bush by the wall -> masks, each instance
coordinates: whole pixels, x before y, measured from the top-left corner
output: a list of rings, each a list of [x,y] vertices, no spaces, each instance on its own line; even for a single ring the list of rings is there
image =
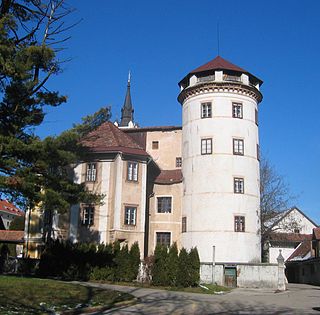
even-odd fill
[[[154,256],[154,263],[152,269],[152,282],[154,285],[165,286],[169,285],[168,271],[169,267],[168,264],[168,251],[167,246],[157,244],[155,249]]]
[[[189,287],[190,285],[189,269],[190,267],[189,260],[189,256],[185,248],[182,248],[180,251],[178,259],[178,269],[177,274],[176,285],[182,287]]]
[[[189,253],[189,264],[190,270],[189,268],[190,282],[190,286],[196,286],[199,284],[200,280],[200,261],[198,251],[196,247],[193,248],[192,247]]]
[[[168,258],[168,281],[170,286],[174,286],[176,285],[176,281],[178,270],[178,251],[177,244],[175,243],[173,243],[169,249]]]

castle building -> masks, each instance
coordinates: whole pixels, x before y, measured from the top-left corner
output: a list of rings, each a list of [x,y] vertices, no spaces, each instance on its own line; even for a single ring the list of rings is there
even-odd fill
[[[262,95],[259,91],[262,81],[247,71],[218,56],[211,61],[187,74],[179,83],[180,91],[178,99],[182,107],[182,126],[167,126],[139,127],[134,123],[132,102],[130,92],[131,84],[129,75],[126,95],[119,123],[106,122],[90,133],[81,141],[88,151],[87,158],[74,166],[75,182],[85,183],[88,189],[103,195],[103,203],[99,205],[84,204],[74,205],[71,209],[67,224],[62,218],[56,220],[60,235],[65,235],[73,241],[95,241],[101,243],[119,241],[131,245],[137,240],[144,256],[151,255],[157,243],[168,245],[177,242],[178,247],[198,247],[201,262],[217,262],[229,264],[260,262],[261,256],[260,247],[259,172],[258,105],[262,99]]]

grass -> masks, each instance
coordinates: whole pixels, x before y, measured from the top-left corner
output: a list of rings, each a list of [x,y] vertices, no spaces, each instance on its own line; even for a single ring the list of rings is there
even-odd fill
[[[48,314],[53,312],[51,311],[60,312],[75,309],[82,309],[86,307],[92,307],[101,306],[105,309],[112,307],[115,303],[133,300],[133,296],[129,294],[116,291],[85,287],[80,285],[65,283],[59,281],[33,278],[26,278],[7,276],[0,276],[0,314]]]

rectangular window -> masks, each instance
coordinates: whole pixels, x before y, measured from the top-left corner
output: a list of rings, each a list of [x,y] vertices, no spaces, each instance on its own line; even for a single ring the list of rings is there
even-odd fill
[[[159,147],[159,141],[152,141],[152,149],[158,149]]]
[[[97,170],[97,164],[95,163],[87,163],[86,176],[86,181],[91,182],[92,182],[96,181],[96,177],[97,173],[96,168]]]
[[[234,193],[238,193],[243,194],[244,192],[244,179],[242,178],[234,178]]]
[[[232,114],[234,118],[238,118],[242,119],[243,117],[243,107],[241,103],[232,103]]]
[[[245,232],[245,217],[243,216],[235,216],[234,219],[234,231],[237,232]]]
[[[206,139],[201,139],[201,154],[204,155],[208,154],[212,154],[212,138],[208,138]]]
[[[258,124],[258,111],[259,110],[255,109],[255,122],[257,126]]]
[[[242,139],[233,139],[233,154],[236,155],[244,155],[244,140]]]
[[[93,225],[94,221],[94,207],[92,206],[85,206],[82,211],[82,224],[86,226],[90,226]]]
[[[127,180],[130,181],[138,181],[138,163],[136,162],[127,162]]]
[[[136,219],[137,209],[136,207],[126,206],[125,209],[125,220],[124,224],[127,225],[136,225]]]
[[[157,212],[160,213],[171,213],[172,197],[157,197]]]
[[[257,160],[260,161],[260,147],[258,143],[256,148],[257,152]]]
[[[176,157],[176,167],[182,167],[182,158],[180,157]]]
[[[211,118],[212,116],[212,106],[211,102],[207,102],[205,103],[201,103],[201,118]]]
[[[171,243],[171,233],[169,232],[156,232],[156,243],[159,244],[164,245],[169,247]]]
[[[185,233],[187,230],[187,217],[182,217],[182,233]]]

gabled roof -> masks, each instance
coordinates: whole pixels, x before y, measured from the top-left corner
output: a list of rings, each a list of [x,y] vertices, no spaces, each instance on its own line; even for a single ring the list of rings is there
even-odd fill
[[[115,153],[119,152],[132,155],[149,156],[147,152],[137,143],[129,136],[118,128],[113,123],[109,122],[105,122],[96,129],[91,132],[81,140],[81,144],[85,147],[91,152],[98,153]]]
[[[310,240],[306,240],[299,244],[297,248],[294,251],[289,257],[287,260],[288,261],[293,261],[304,260],[308,259],[312,257],[312,244]]]
[[[181,169],[176,169],[172,170],[161,170],[160,174],[155,178],[155,183],[158,184],[174,184],[182,182],[182,173]]]
[[[276,226],[286,217],[293,211],[295,210],[297,211],[313,224],[313,225],[317,227],[319,226],[304,213],[297,207],[295,206],[291,208],[282,212],[281,212],[274,217],[269,220],[265,223],[265,226],[268,227],[268,230],[272,230],[272,228]]]
[[[24,212],[19,209],[11,203],[10,203],[6,200],[0,200],[0,211],[2,212],[6,212],[6,213],[18,216],[24,216],[25,214]]]
[[[24,241],[24,231],[2,230],[0,230],[0,242],[17,243],[23,243]]]

